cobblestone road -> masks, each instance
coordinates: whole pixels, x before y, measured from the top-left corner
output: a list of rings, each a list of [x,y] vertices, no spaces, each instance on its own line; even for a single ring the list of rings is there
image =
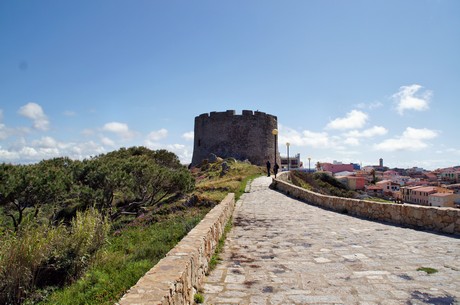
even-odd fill
[[[268,188],[272,178],[262,177],[253,181],[249,193],[244,194],[238,202],[234,217],[234,227],[228,236],[222,256],[224,260],[206,279],[204,287],[205,304],[399,304],[460,304],[460,238],[419,231],[364,220],[328,211],[300,202]],[[422,266],[437,269],[438,273],[430,274],[416,270]]]

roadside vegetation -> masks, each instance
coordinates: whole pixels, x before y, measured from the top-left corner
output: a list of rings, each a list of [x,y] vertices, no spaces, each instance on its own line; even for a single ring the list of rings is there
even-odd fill
[[[162,257],[205,216],[207,212],[230,192],[240,192],[248,178],[263,172],[261,168],[231,159],[205,163],[200,167],[189,170],[181,165],[176,155],[164,150],[153,151],[143,147],[132,147],[97,156],[83,161],[77,161],[66,158],[57,158],[30,165],[0,164],[0,304],[112,304]]]
[[[289,180],[295,185],[314,192],[326,195],[349,198],[363,199],[380,203],[395,204],[395,202],[381,198],[368,196],[367,194],[361,191],[353,191],[348,189],[348,187],[333,177],[325,173],[320,172],[310,173],[303,172],[297,171],[291,171],[289,174]]]
[[[346,186],[336,179],[325,173],[320,172],[310,173],[303,172],[299,171],[291,171],[289,174],[289,180],[295,185],[317,193],[333,196],[349,198],[355,198],[359,195],[356,192],[349,190],[347,186]]]

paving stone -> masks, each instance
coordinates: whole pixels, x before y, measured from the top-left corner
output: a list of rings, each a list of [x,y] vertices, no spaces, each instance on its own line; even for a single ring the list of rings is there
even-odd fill
[[[205,294],[206,293],[213,294],[217,293],[222,292],[224,287],[221,285],[214,285],[206,283],[205,282],[203,289]]]
[[[409,229],[371,221],[325,210],[293,199],[270,189],[271,178],[263,177],[253,181],[245,194],[241,197],[236,206],[233,229],[228,235],[222,255],[223,261],[207,278],[204,291],[206,304],[283,304],[453,304],[460,303],[460,239],[451,236]],[[429,275],[416,269],[420,267],[429,267],[437,269],[438,273]]]

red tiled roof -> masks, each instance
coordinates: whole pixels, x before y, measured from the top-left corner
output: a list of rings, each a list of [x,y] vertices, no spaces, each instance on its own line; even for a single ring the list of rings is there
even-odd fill
[[[433,193],[435,194],[431,194],[430,196],[441,197],[445,197],[453,195],[453,193]]]
[[[421,187],[416,189],[417,191],[428,192],[433,191],[437,191],[437,188],[435,187]]]
[[[384,189],[380,186],[369,186],[368,185],[367,190],[382,190]]]

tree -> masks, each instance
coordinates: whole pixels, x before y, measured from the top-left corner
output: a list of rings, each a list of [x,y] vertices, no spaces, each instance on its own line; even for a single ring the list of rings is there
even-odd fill
[[[321,167],[322,169],[321,164],[319,161],[316,163],[316,169],[317,171],[321,171]]]
[[[125,173],[125,178],[120,185],[121,190],[125,197],[123,205],[117,204],[120,210],[112,216],[115,218],[124,213],[137,213],[142,207],[153,206],[167,199],[187,193],[194,189],[194,180],[191,174],[184,167],[174,168],[167,167],[159,164],[146,155],[140,156],[133,156],[127,159],[119,160],[121,171]]]
[[[33,207],[37,204],[39,193],[36,188],[37,174],[33,171],[33,167],[24,165],[16,166],[1,164],[0,185],[0,203],[6,216],[11,218],[15,232],[18,230],[24,218],[24,212],[26,208]]]
[[[371,172],[372,177],[371,184],[376,184],[377,180],[376,176],[376,172],[375,169],[372,169]]]
[[[38,163],[33,165],[12,165],[2,164],[0,176],[0,205],[3,206],[5,215],[11,218],[13,224],[14,230],[18,230],[24,219],[26,208],[34,208],[34,213],[30,215],[33,218],[37,217],[42,206],[47,205],[53,206],[61,202],[68,196],[73,182],[68,167],[72,161],[67,158],[56,158]]]

